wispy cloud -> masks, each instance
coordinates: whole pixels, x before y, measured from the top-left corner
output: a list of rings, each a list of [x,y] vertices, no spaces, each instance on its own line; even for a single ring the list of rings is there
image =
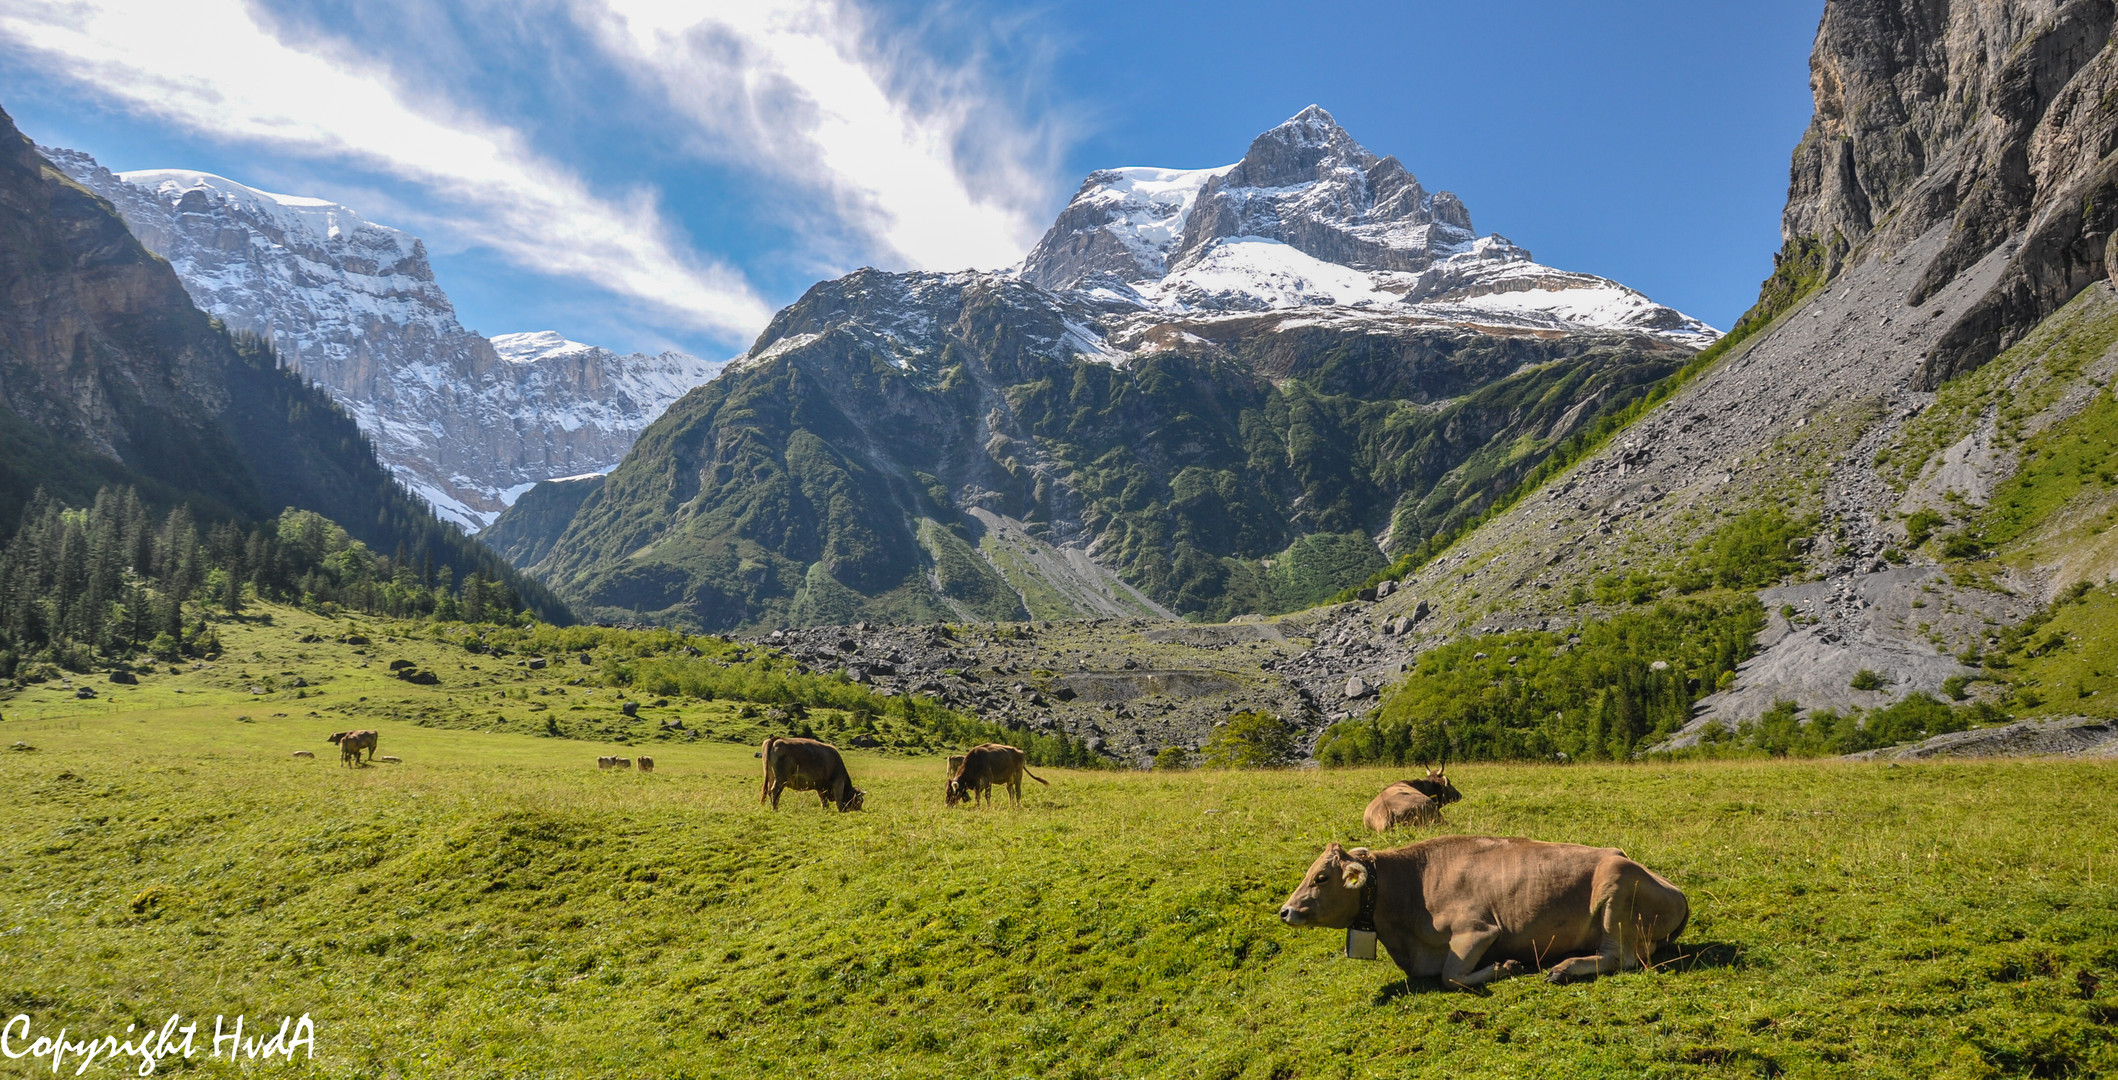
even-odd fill
[[[574,0],[575,16],[619,66],[646,80],[701,134],[786,182],[821,192],[834,202],[836,224],[864,237],[885,259],[924,268],[1000,267],[1018,259],[1037,237],[1058,151],[1058,132],[1006,113],[975,64],[945,65],[913,48],[892,47],[851,0],[765,0],[715,5],[709,9],[657,0]]]
[[[428,94],[416,98],[376,73],[378,66],[317,41],[290,43],[274,33],[240,0],[194,0],[185,4],[15,0],[0,9],[0,34],[21,58],[129,109],[216,139],[265,143],[298,155],[344,162],[395,176],[433,194],[436,214],[523,267],[591,283],[716,337],[741,337],[761,327],[771,313],[741,273],[720,260],[701,259],[684,250],[650,191],[632,192],[622,202],[595,193],[580,178],[536,153],[517,132]]]

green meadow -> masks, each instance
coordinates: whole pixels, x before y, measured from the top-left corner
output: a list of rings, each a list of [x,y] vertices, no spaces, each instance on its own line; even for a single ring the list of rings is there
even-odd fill
[[[842,816],[792,792],[777,813],[761,808],[750,721],[727,701],[668,705],[715,735],[669,737],[599,697],[529,715],[524,700],[581,700],[570,679],[379,636],[358,658],[294,638],[310,626],[284,611],[273,624],[224,629],[220,662],[98,689],[96,700],[34,686],[0,705],[0,757],[8,814],[0,838],[0,1012],[76,1038],[159,1026],[168,1015],[313,1016],[315,1059],[244,1064],[166,1058],[157,1073],[390,1077],[842,1077],[2091,1076],[2118,1073],[2118,789],[2111,764],[2030,762],[1902,765],[1756,761],[1560,766],[1463,765],[1448,829],[1618,846],[1686,889],[1695,910],[1688,932],[1653,970],[1563,987],[1521,978],[1476,996],[1403,980],[1391,965],[1339,959],[1337,932],[1282,928],[1274,911],[1325,841],[1370,842],[1358,823],[1365,801],[1396,773],[1370,769],[1146,773],[1041,769],[1020,810],[943,808],[941,749],[846,755],[869,810]],[[353,722],[378,728],[391,764],[345,769],[322,736]],[[653,775],[595,769],[619,736],[658,760]],[[435,688],[389,678],[392,648],[445,676]],[[137,1061],[97,1062],[84,1075],[133,1075]],[[0,1061],[4,1075],[53,1075],[20,1058]],[[577,737],[539,732],[555,712]],[[418,694],[456,696],[429,713]]]

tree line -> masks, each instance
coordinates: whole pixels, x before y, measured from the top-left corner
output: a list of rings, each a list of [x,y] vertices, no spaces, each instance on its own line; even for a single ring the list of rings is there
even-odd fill
[[[0,552],[0,679],[14,678],[25,665],[47,663],[75,671],[142,654],[164,659],[215,654],[220,649],[208,613],[239,614],[255,599],[405,618],[515,622],[524,619],[522,600],[508,584],[475,570],[458,583],[449,567],[400,551],[380,556],[321,514],[289,508],[271,522],[199,521],[187,503],[159,512],[130,488],[104,487],[87,507],[68,507],[39,491],[24,510],[19,528]]]

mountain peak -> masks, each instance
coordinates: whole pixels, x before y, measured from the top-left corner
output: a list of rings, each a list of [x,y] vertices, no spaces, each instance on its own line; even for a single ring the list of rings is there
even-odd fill
[[[1283,187],[1317,180],[1321,169],[1348,166],[1364,170],[1377,162],[1377,157],[1356,141],[1324,108],[1312,104],[1288,120],[1256,137],[1228,180],[1230,186]]]

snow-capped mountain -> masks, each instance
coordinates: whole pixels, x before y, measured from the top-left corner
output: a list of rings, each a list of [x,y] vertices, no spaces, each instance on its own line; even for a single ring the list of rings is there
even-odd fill
[[[1397,322],[1444,323],[1500,331],[1622,330],[1646,333],[1698,348],[1719,336],[1712,328],[1608,279],[1541,266],[1524,250],[1499,235],[1477,236],[1465,204],[1447,190],[1430,194],[1395,157],[1375,157],[1319,107],[1312,106],[1254,140],[1244,157],[1232,166],[1188,171],[1134,167],[1093,172],[1018,271],[1024,279],[1051,290],[1082,292],[1134,312],[1110,319],[1114,339],[1159,342],[1155,328],[1166,323],[1265,313]]]
[[[606,478],[540,489],[494,525],[502,547],[589,617],[728,627],[1179,614],[1209,618],[1307,607],[1473,520],[1569,440],[1637,400],[1717,337],[1715,330],[1607,279],[1544,267],[1502,236],[1478,236],[1460,199],[1426,190],[1398,161],[1373,155],[1314,107],[1255,139],[1238,163],[1205,170],[1130,168],[1094,172],[1033,252],[1012,272],[857,271],[816,285],[779,313],[726,374],[672,406]]]
[[[283,361],[325,388],[357,419],[386,465],[443,517],[475,532],[539,480],[608,469],[621,460],[640,431],[682,394],[715,376],[723,365],[675,352],[621,355],[542,332],[487,339],[463,327],[434,276],[421,240],[325,200],[270,193],[207,172],[150,170],[113,174],[82,152],[46,148],[42,152],[75,180],[113,202],[142,244],[169,261],[195,303],[231,328],[271,338]]]

